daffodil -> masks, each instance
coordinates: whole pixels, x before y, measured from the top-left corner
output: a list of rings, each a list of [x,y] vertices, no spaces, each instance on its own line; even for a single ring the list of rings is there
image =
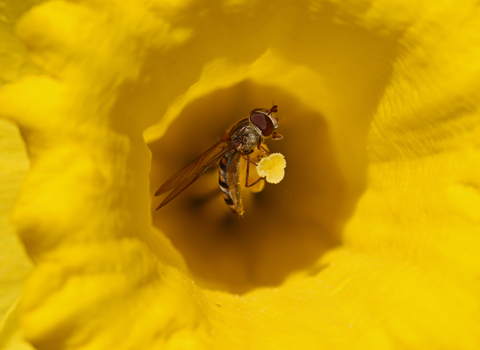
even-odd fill
[[[2,18],[2,56],[0,102],[1,219],[1,310],[4,316],[1,326],[0,349],[476,349],[480,348],[479,166],[480,162],[480,11],[474,1],[250,1],[113,0],[109,1],[22,1],[7,1]],[[267,142],[272,153],[284,153],[289,165],[283,181],[256,194],[245,191],[245,217],[235,218],[221,200],[215,172],[206,174],[161,211],[151,210],[159,204],[152,195],[162,181],[214,144],[228,127],[256,107],[270,108],[273,100],[277,105],[282,142]]]

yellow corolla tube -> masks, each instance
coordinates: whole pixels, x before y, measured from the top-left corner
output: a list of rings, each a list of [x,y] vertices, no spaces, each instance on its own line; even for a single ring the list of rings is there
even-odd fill
[[[1,260],[0,349],[406,349],[480,349],[480,258],[479,250],[480,166],[480,10],[474,1],[452,1],[225,1],[137,0],[21,1],[8,1],[2,9],[2,56],[0,102]],[[283,154],[289,165],[282,182],[242,194],[246,213],[240,220],[232,215],[220,195],[217,171],[208,172],[160,211],[153,192],[170,176],[214,145],[228,128],[255,108],[269,108],[278,104],[278,131],[285,137],[280,141],[265,140],[270,152]]]

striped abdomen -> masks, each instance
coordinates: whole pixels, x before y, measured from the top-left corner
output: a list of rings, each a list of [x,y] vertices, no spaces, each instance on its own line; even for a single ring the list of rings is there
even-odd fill
[[[225,202],[232,211],[234,213],[239,217],[243,216],[244,211],[241,196],[239,177],[240,153],[236,151],[231,152],[227,152],[219,162],[219,185]]]

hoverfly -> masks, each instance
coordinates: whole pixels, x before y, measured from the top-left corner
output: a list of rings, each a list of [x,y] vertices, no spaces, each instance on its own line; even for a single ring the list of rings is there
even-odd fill
[[[262,145],[263,140],[270,137],[274,140],[281,140],[283,136],[275,132],[278,127],[278,120],[272,114],[277,112],[277,104],[269,110],[258,108],[251,111],[249,117],[242,119],[223,135],[220,141],[206,151],[195,160],[170,178],[156,191],[155,196],[161,195],[170,192],[157,208],[157,210],[163,207],[194,182],[208,169],[219,161],[219,184],[225,202],[232,212],[239,217],[243,216],[244,211],[241,196],[239,176],[239,164],[241,157],[247,161],[247,165],[245,187],[251,187],[263,178],[259,179],[252,184],[248,184],[249,170],[250,163],[258,165],[250,160],[250,154],[258,149],[268,155],[270,153]]]

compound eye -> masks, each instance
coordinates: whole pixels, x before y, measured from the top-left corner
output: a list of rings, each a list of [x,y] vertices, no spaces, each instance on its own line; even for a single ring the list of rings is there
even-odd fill
[[[270,117],[269,116],[262,113],[252,113],[250,117],[251,122],[257,126],[261,131],[263,136],[268,137],[273,133],[274,129],[274,125]]]

